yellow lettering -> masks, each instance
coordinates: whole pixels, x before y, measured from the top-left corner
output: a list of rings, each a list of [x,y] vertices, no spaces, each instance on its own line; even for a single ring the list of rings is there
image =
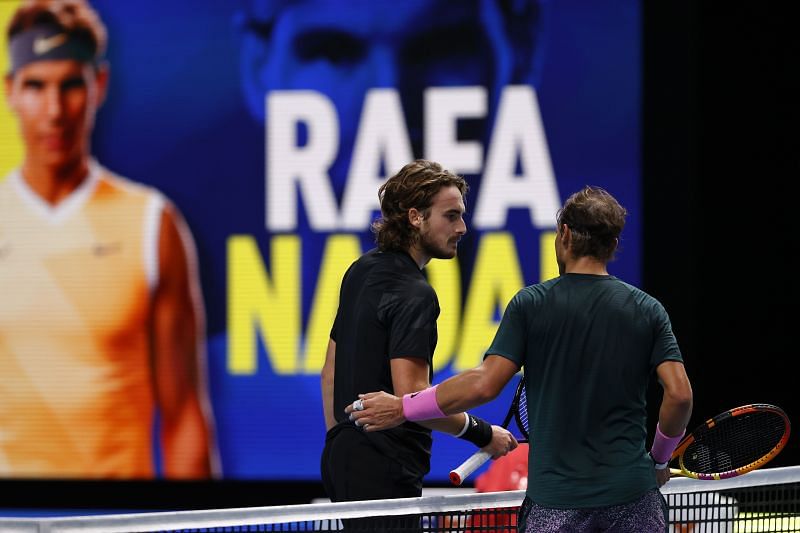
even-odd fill
[[[554,242],[556,231],[542,231],[540,235],[540,281],[545,281],[559,276],[558,267],[555,253]]]
[[[466,303],[463,322],[461,347],[454,361],[454,371],[460,371],[478,366],[482,360],[485,351],[491,342],[499,324],[495,319],[496,311],[502,312],[509,301],[523,286],[523,279],[513,235],[507,232],[486,233],[479,244],[469,292]]]
[[[361,246],[358,237],[354,235],[333,235],[327,240],[306,333],[306,344],[304,371],[309,374],[319,374],[324,362],[331,327],[337,311],[339,292],[342,276],[352,262],[356,260],[361,254]]]
[[[455,353],[460,316],[461,302],[460,270],[458,261],[454,259],[446,260],[433,259],[426,268],[428,279],[437,294],[441,311],[437,321],[438,339],[433,361],[434,365],[434,371],[437,372],[449,365]]]
[[[0,141],[0,184],[4,181],[5,176],[22,162],[24,154],[24,147],[15,114],[7,104],[7,99],[3,98],[0,102]],[[0,27],[7,28],[15,12],[23,2],[19,1],[0,1]],[[0,71],[5,73],[9,71],[8,50],[4,41],[0,46]]]
[[[296,372],[298,365],[298,341],[300,334],[300,240],[297,235],[281,235],[273,238],[270,245],[272,278],[268,276],[255,239],[247,234],[229,237],[227,267],[228,301],[227,317],[228,325],[228,369],[233,374],[254,374],[257,368],[257,332],[261,333],[269,360],[277,374],[290,374]]]
[[[303,361],[299,356],[301,332],[301,241],[298,235],[275,236],[270,243],[271,268],[268,273],[254,237],[247,235],[230,236],[228,243],[228,342],[227,361],[229,373],[243,375],[256,373],[259,334],[263,340],[269,361],[276,373],[286,375],[298,373],[318,374],[323,366],[330,329],[336,314],[341,279],[348,266],[362,254],[360,241],[357,235],[342,234],[331,236],[326,242],[306,329]],[[438,372],[452,363],[454,371],[459,371],[478,366],[497,329],[497,317],[511,298],[524,284],[513,234],[507,232],[485,233],[479,243],[469,290],[461,319],[461,278],[459,262],[455,260],[432,260],[426,268],[428,279],[438,294],[441,310],[437,325],[439,335],[434,361],[434,371]],[[558,275],[553,247],[554,231],[540,234],[540,280],[549,279]]]

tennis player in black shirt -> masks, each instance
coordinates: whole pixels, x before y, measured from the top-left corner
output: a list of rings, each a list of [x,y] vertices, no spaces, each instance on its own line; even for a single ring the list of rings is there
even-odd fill
[[[379,188],[382,217],[373,224],[377,247],[354,261],[343,277],[337,314],[333,325],[321,378],[327,436],[321,460],[321,472],[325,489],[332,501],[348,501],[421,496],[423,476],[430,470],[431,429],[465,438],[498,458],[518,445],[509,432],[466,413],[461,413],[419,423],[408,422],[385,432],[366,432],[349,420],[345,410],[362,391],[383,390],[399,396],[430,387],[432,378],[432,358],[437,341],[436,321],[440,311],[437,296],[421,270],[432,258],[449,259],[455,257],[459,240],[466,233],[464,197],[469,189],[465,180],[431,161],[417,160],[408,164]]]

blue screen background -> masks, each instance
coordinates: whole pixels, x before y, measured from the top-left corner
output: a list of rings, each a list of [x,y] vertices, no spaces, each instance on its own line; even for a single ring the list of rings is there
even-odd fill
[[[253,107],[259,96],[245,83],[245,20],[277,11],[294,2],[242,4],[204,0],[177,2],[95,0],[95,5],[108,26],[111,84],[108,99],[98,117],[93,148],[99,161],[121,175],[158,187],[177,205],[189,223],[198,247],[208,326],[208,376],[223,472],[225,479],[318,480],[319,458],[325,440],[318,374],[281,375],[271,368],[264,343],[260,341],[257,370],[246,376],[229,372],[226,307],[228,299],[226,249],[232,235],[249,235],[256,239],[266,266],[270,264],[270,242],[274,236],[265,226],[265,124]],[[560,200],[587,183],[603,186],[615,195],[630,212],[617,261],[610,265],[610,272],[635,285],[640,284],[642,220],[640,190],[641,27],[639,2],[627,1],[595,3],[566,0],[541,3],[530,70],[524,77],[504,81],[534,85]],[[310,68],[288,58],[267,82],[261,100],[272,89],[323,91],[336,104],[343,140],[329,179],[339,201],[345,184],[363,96],[337,90],[337,78],[326,68]],[[489,62],[489,69],[476,68],[464,74],[469,83],[445,76],[441,68],[426,70],[428,78],[404,78],[402,69],[387,77],[374,70],[361,89],[393,87],[402,95],[405,112],[413,114],[426,86],[484,84],[495,98],[490,77],[504,58],[486,52],[487,42],[471,43],[471,33],[449,45],[453,54],[462,46]],[[514,235],[525,284],[539,282],[539,229],[532,228],[527,210],[511,210],[503,230]],[[327,233],[312,230],[302,211],[295,231],[302,239],[302,317],[307,321]],[[446,482],[449,470],[474,451],[472,445],[445,435],[435,435],[429,482]],[[481,230],[470,231],[459,252],[465,295]],[[512,383],[499,399],[474,413],[496,423],[502,420],[513,392]],[[401,17],[399,4],[375,2],[361,24]],[[475,2],[475,18],[498,31],[488,2]],[[406,116],[415,157],[419,142],[419,117]],[[404,47],[406,65],[424,61],[424,50]],[[468,175],[472,189],[467,208],[480,188],[481,175]],[[429,25],[446,24],[447,9],[426,20]],[[367,226],[357,233],[365,250],[372,244]],[[398,44],[404,36],[388,31],[383,37]],[[437,383],[453,373],[448,367],[434,375]],[[489,118],[482,125],[491,130]]]

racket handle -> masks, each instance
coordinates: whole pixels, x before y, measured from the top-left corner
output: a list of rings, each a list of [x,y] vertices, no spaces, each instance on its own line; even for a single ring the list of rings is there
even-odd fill
[[[465,479],[487,461],[492,457],[489,453],[482,451],[478,451],[470,457],[459,466],[450,472],[450,479],[453,485],[460,486]]]

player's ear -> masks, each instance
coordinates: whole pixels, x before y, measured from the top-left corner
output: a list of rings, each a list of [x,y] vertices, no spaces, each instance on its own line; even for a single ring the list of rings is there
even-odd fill
[[[411,208],[408,212],[408,219],[410,224],[414,227],[419,228],[421,225],[423,218],[424,218],[421,212],[415,208]]]
[[[96,78],[98,94],[98,99],[97,106],[100,107],[105,101],[109,84],[110,72],[109,66],[107,62],[102,62],[97,66],[95,74]]]
[[[546,2],[539,0],[494,0],[502,18],[504,34],[512,50],[512,66],[508,83],[515,84],[537,84],[540,72],[542,60],[542,35],[546,14]]]
[[[559,236],[562,240],[562,244],[566,250],[568,248],[571,242],[571,230],[567,224],[562,224],[561,229]]]
[[[274,27],[275,19],[275,14],[282,2],[275,2],[273,7],[263,2],[264,12],[260,14],[252,13],[248,10],[239,10],[234,13],[232,24],[234,34],[240,44],[240,75],[242,88],[248,108],[252,116],[261,122],[265,121],[265,100],[264,96],[271,88],[270,83],[272,76],[266,74],[281,67],[271,67],[270,61],[283,61],[289,57],[289,50],[275,51]]]
[[[9,73],[4,76],[4,83],[5,99],[8,107],[13,109],[12,95],[13,79],[13,74]]]

